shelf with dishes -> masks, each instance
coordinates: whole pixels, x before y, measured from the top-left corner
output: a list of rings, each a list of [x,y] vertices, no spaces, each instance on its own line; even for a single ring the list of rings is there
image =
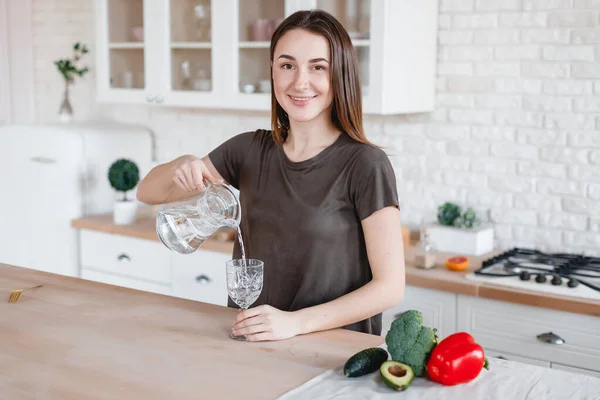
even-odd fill
[[[192,49],[212,49],[212,46],[213,47],[211,42],[172,42],[170,46],[170,48],[175,50]]]

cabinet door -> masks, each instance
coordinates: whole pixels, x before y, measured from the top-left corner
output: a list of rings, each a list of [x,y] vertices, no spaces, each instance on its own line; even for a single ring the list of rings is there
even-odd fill
[[[226,26],[232,18],[223,1],[207,0],[159,0],[157,6],[162,9],[159,28],[160,36],[159,40],[161,55],[158,62],[160,66],[160,81],[159,96],[164,97],[164,104],[168,105],[213,107],[219,105],[223,82],[227,81],[226,70],[219,68],[225,63],[230,62],[223,55],[227,50],[227,44],[223,39],[223,33],[227,30]]]
[[[228,297],[226,282],[226,273],[225,264],[227,260],[231,259],[231,256],[225,253],[203,250],[198,250],[197,252],[186,255],[176,253],[172,253],[172,292],[173,296],[219,305],[226,306]]]
[[[315,8],[323,10],[333,15],[344,27],[347,31],[353,43],[359,64],[363,96],[363,102],[367,104],[370,100],[369,92],[371,77],[371,21],[372,9],[374,6],[378,8],[383,6],[380,1],[364,0],[314,0],[310,3],[311,8]],[[373,3],[381,3],[377,5]]]
[[[271,107],[270,41],[274,31],[287,14],[295,9],[295,4],[289,4],[284,0],[235,0],[231,3],[234,19],[230,39],[232,40],[234,51],[231,60],[234,72],[227,92],[235,106],[242,109],[248,109],[269,111]]]
[[[96,0],[97,33],[96,31],[97,77],[98,96],[100,101],[135,103],[141,103],[154,102],[156,97],[156,82],[159,72],[156,68],[159,33],[156,28],[160,10],[154,5],[155,0]]]
[[[81,215],[81,195],[79,189],[81,175],[79,154],[82,144],[78,136],[55,132],[42,135],[33,133],[28,128],[10,127],[0,134],[0,159],[2,164],[11,167],[0,175],[0,187],[5,190],[0,198],[0,262],[71,276],[78,276],[77,263],[76,233],[70,225],[70,220]]]
[[[437,56],[437,34],[438,0],[401,1],[395,0],[303,0],[304,8],[319,8],[331,13],[347,30],[353,42],[359,63],[363,97],[363,112],[367,114],[398,114],[430,111],[434,109]]]
[[[18,140],[15,133],[0,130],[0,158],[4,171],[0,176],[0,188],[2,188],[2,195],[0,195],[0,235],[0,263],[5,263],[22,267],[29,267],[29,262],[32,243],[27,239],[32,231],[29,217],[30,211],[29,202],[34,193],[31,180],[35,178],[33,171],[34,165],[29,158],[34,155],[30,152],[29,140]],[[8,172],[12,170],[19,173]]]
[[[69,276],[79,276],[77,240],[77,231],[70,226],[70,221],[82,215],[82,195],[80,188],[83,173],[81,155],[82,141],[80,136],[54,132],[47,135],[35,135],[30,144],[26,162],[30,163],[28,170],[30,177],[21,174],[20,177],[36,187],[28,193],[30,229],[27,239],[20,239],[30,244],[29,267]]]
[[[393,320],[403,312],[411,309],[420,311],[423,315],[423,325],[437,329],[437,335],[443,338],[456,331],[456,311],[457,297],[455,293],[445,292],[406,285],[405,295],[401,304],[383,313],[382,331],[381,333],[384,337],[390,327]]]

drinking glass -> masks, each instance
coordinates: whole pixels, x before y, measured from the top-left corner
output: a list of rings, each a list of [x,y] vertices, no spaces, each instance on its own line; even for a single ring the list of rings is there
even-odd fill
[[[229,296],[241,309],[246,309],[257,300],[262,290],[263,286],[264,265],[263,261],[252,259],[234,259],[226,262],[227,287]],[[229,338],[245,342],[248,338],[244,335],[235,336],[232,331]]]

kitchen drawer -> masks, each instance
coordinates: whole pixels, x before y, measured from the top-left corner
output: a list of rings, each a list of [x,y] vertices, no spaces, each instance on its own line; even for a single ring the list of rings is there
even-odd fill
[[[81,268],[102,272],[169,285],[171,284],[170,251],[158,241],[147,240],[87,230],[81,230],[80,238],[81,258]]]
[[[230,260],[231,256],[225,253],[203,250],[199,250],[194,253],[185,255],[173,253],[172,258],[172,264],[173,268],[172,273],[172,292],[173,296],[219,305],[226,306],[228,297],[226,282],[226,272],[225,265],[226,261]]]
[[[572,366],[563,365],[556,363],[552,363],[551,368],[575,373],[580,374],[592,376],[600,378],[600,371],[595,371],[586,369],[571,367]]]
[[[382,314],[382,330],[381,335],[385,336],[395,318],[404,311],[411,309],[421,311],[423,318],[423,325],[437,329],[437,335],[443,338],[456,331],[456,311],[457,295],[453,293],[422,288],[414,286],[406,285],[404,299],[400,304]]]
[[[519,362],[531,365],[540,366],[550,368],[551,364],[550,362],[528,358],[504,352],[499,352],[495,350],[486,348],[484,351],[485,355],[488,359],[491,358],[498,358],[512,361]]]
[[[96,271],[81,269],[81,278],[87,280],[119,286],[149,292],[170,295],[171,293],[171,288],[167,285],[163,285],[156,283],[128,278],[121,276],[113,275]]]
[[[600,318],[596,317],[516,304],[505,302],[459,295],[458,300],[458,330],[470,332],[483,347],[536,359],[592,370],[600,370]],[[564,340],[564,344],[552,344],[541,341],[537,336],[550,331]]]

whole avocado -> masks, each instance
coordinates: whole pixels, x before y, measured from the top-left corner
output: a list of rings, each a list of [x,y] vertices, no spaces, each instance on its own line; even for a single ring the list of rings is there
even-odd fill
[[[387,333],[385,339],[388,351],[392,360],[401,362],[410,366],[414,372],[414,376],[423,376],[426,370],[426,362],[429,355],[435,346],[438,338],[434,329],[422,325],[422,314],[416,310],[408,310],[393,321],[390,329]]]

